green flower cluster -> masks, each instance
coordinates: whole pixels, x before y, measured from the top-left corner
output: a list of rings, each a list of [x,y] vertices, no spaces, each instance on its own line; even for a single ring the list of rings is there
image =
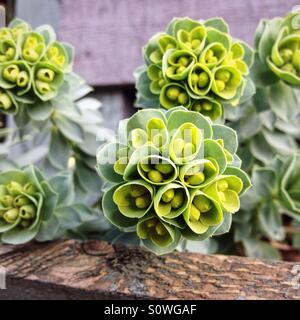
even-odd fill
[[[73,58],[73,49],[70,45],[56,41],[55,31],[49,26],[42,26],[34,30],[25,22],[16,18],[7,28],[0,28],[0,109],[3,113],[10,114],[16,114],[19,109],[19,105],[23,103],[27,105],[37,104],[51,100],[57,96],[65,81],[65,74],[70,72],[72,68]]]
[[[185,18],[172,20],[165,33],[156,34],[145,47],[143,52],[145,64],[135,72],[138,93],[137,100],[137,106],[142,108],[161,107],[168,109],[179,106],[184,106],[189,110],[198,112],[215,120],[223,116],[223,104],[237,105],[255,90],[249,76],[249,70],[253,62],[253,50],[243,42],[234,39],[230,36],[227,24],[221,19],[217,18],[201,22]]]
[[[255,42],[258,53],[258,57],[260,61],[255,64],[259,65],[261,63],[265,65],[265,68],[260,68],[260,72],[269,67],[269,73],[264,71],[264,78],[271,83],[281,80],[290,85],[296,86],[300,86],[300,26],[299,19],[300,12],[293,12],[282,18],[275,18],[271,20],[263,20],[258,27],[256,34]]]
[[[22,244],[33,240],[38,234],[40,230],[42,222],[53,213],[57,199],[57,195],[37,170],[32,167],[29,167],[23,171],[9,171],[0,173],[0,236],[1,242],[11,244]]]
[[[129,119],[124,121],[120,127],[118,142],[107,144],[99,150],[97,157],[99,175],[112,184],[103,196],[103,212],[107,219],[122,231],[129,232],[135,231],[144,246],[157,254],[162,254],[175,250],[182,239],[195,240],[204,240],[216,234],[227,232],[231,223],[231,214],[238,212],[240,205],[240,197],[251,185],[249,178],[240,168],[241,163],[236,154],[238,144],[235,132],[231,129],[222,125],[212,125],[209,119],[196,112],[189,111],[183,107],[177,107],[165,112],[153,109],[142,110]]]

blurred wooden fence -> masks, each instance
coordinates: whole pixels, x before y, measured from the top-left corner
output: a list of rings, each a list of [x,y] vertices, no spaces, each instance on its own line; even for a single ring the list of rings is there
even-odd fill
[[[132,84],[134,80],[132,74],[135,68],[142,63],[141,48],[154,33],[164,30],[169,21],[174,17],[187,16],[196,19],[204,19],[216,16],[222,16],[229,24],[233,35],[251,43],[256,28],[260,19],[282,15],[298,4],[299,0],[233,0],[229,1],[217,0],[99,0],[16,0],[16,7],[17,15],[30,21],[35,25],[43,23],[50,23],[58,29],[61,38],[73,44],[77,49],[76,68],[91,84],[99,86],[124,85]]]

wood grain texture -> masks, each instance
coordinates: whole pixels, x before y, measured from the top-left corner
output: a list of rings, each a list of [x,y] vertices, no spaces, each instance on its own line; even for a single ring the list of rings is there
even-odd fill
[[[88,80],[92,85],[117,85],[132,84],[134,80],[132,74],[136,67],[142,63],[141,48],[154,33],[164,30],[169,21],[174,17],[189,16],[195,19],[204,19],[220,15],[228,21],[233,35],[251,43],[260,18],[270,18],[275,16],[282,15],[291,10],[293,6],[299,4],[299,0],[233,0],[229,1],[219,0],[103,0],[62,0],[60,31],[60,37],[74,45],[77,49],[76,70]]]
[[[176,253],[161,257],[157,257],[138,248],[113,247],[106,243],[94,241],[83,244],[70,241],[45,244],[33,244],[22,248],[0,247],[0,266],[8,268],[7,291],[0,290],[0,299],[110,299],[200,299],[300,299],[300,287],[295,280],[298,270],[293,263],[271,262],[265,262],[246,258],[217,256],[208,256],[186,253]]]

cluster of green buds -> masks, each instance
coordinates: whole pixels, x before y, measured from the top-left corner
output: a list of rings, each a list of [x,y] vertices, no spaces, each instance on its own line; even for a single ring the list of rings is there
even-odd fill
[[[168,109],[179,106],[184,106],[189,110],[198,112],[215,120],[221,117],[223,113],[223,105],[227,104],[234,106],[238,105],[250,93],[253,85],[248,73],[253,63],[253,50],[243,42],[233,39],[230,35],[228,25],[221,19],[217,18],[204,21],[197,21],[186,18],[172,20],[164,33],[160,33],[153,36],[143,50],[145,65],[137,69],[136,73],[137,101],[137,106],[144,108],[154,108],[161,107]]]
[[[249,178],[240,168],[241,163],[236,153],[238,145],[236,133],[231,129],[222,125],[213,125],[209,119],[197,112],[188,111],[185,107],[178,107],[165,111],[150,109],[142,110],[129,119],[121,123],[117,142],[104,145],[97,153],[97,169],[100,176],[109,182],[109,186],[103,197],[103,212],[107,219],[115,226],[124,232],[134,232],[145,247],[157,254],[163,254],[174,251],[183,239],[200,241],[229,230],[233,213],[239,212],[240,204],[240,197],[251,185]]]
[[[45,221],[47,217],[50,217],[54,209],[55,203],[57,200],[57,195],[50,186],[44,179],[39,171],[31,166],[22,171],[15,170],[0,173],[0,236],[1,242],[9,244],[22,244],[33,240],[38,234],[42,225]]]
[[[260,61],[256,63],[258,68],[262,70],[269,68],[268,72],[264,70],[264,76],[271,84],[279,80],[282,80],[286,83],[293,86],[300,86],[300,26],[299,22],[300,12],[295,11],[282,18],[275,18],[271,20],[263,20],[257,29],[255,42],[257,51],[257,57]],[[266,67],[264,68],[260,67],[261,62]]]
[[[33,31],[30,25],[20,19],[14,19],[8,27],[0,29],[0,109],[3,113],[10,114],[17,114],[20,104],[41,104],[55,98],[58,94],[65,80],[65,75],[71,71],[73,60],[73,49],[70,45],[63,43],[57,41],[55,33],[52,27],[44,25]]]

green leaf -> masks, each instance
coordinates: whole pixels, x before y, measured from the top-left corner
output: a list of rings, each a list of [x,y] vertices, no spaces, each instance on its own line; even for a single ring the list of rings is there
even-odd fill
[[[277,178],[276,173],[272,168],[269,168],[265,167],[267,168],[257,168],[253,171],[252,180],[256,193],[262,197],[266,198],[270,198],[271,197],[278,192]]]
[[[243,242],[244,248],[245,246],[246,255],[250,257],[259,259],[276,260],[276,261],[281,260],[281,256],[278,250],[274,248],[269,244],[266,242],[262,241],[252,238],[244,238],[242,242]]]
[[[51,164],[57,168],[63,170],[67,168],[67,167],[71,152],[70,147],[67,141],[63,135],[57,130],[53,129],[51,133],[51,139],[49,151],[48,156],[48,158]]]
[[[26,106],[26,110],[28,115],[32,120],[37,121],[45,121],[50,118],[52,113],[53,113],[53,107],[50,101],[44,102],[40,101],[36,103],[35,104]]]
[[[258,218],[259,226],[261,230],[268,238],[273,239],[279,241],[283,241],[285,237],[285,232],[283,226],[282,218],[280,213],[273,202],[265,202],[258,210]]]
[[[229,27],[228,25],[223,18],[215,17],[217,18],[211,18],[206,20],[204,24],[205,26],[214,28],[224,33],[229,33]]]
[[[53,120],[56,125],[61,133],[68,139],[76,143],[82,143],[84,138],[84,132],[81,126],[75,122],[62,115],[58,114],[54,114],[56,115],[53,118]]]
[[[71,172],[64,172],[52,178],[49,182],[49,183],[52,188],[58,195],[58,205],[61,205],[66,206],[71,204],[74,200],[75,195],[74,193],[73,176]]]

